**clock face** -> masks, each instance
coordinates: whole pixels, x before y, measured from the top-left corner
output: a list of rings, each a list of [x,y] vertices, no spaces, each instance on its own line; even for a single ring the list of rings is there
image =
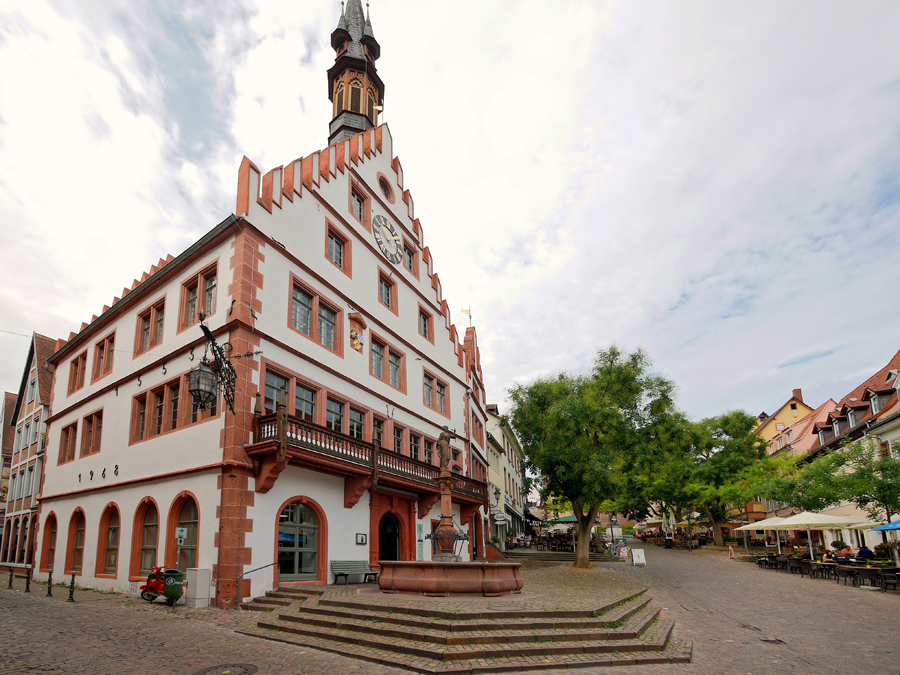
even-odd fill
[[[402,258],[402,242],[400,237],[391,223],[383,215],[378,215],[373,218],[373,233],[376,241],[383,255],[393,264],[397,264],[401,262]]]

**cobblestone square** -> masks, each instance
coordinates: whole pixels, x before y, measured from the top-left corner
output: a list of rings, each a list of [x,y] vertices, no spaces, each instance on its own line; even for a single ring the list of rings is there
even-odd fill
[[[622,590],[645,588],[666,619],[675,619],[674,639],[694,643],[692,664],[619,665],[616,672],[655,675],[666,673],[781,675],[785,673],[842,673],[862,671],[874,675],[900,673],[900,649],[894,645],[900,611],[900,591],[880,593],[755,567],[751,564],[731,561],[723,550],[669,551],[646,546],[647,567],[602,562],[589,571],[550,565],[525,565],[526,591],[558,597],[561,607]],[[0,621],[9,638],[3,649],[5,673],[132,673],[189,674],[225,663],[257,665],[260,673],[327,673],[334,675],[357,673],[395,673],[401,670],[318,650],[252,637],[263,614],[255,612],[170,608],[131,597],[76,590],[76,603],[66,603],[67,590],[56,586],[53,598],[46,598],[46,586],[34,583],[30,596],[23,593],[24,583],[17,578],[13,590],[7,590],[5,577],[0,592]]]

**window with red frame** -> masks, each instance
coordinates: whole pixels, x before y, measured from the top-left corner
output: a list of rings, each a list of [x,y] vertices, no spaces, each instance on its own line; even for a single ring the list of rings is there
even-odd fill
[[[82,424],[82,432],[81,455],[82,457],[100,452],[100,445],[101,441],[103,412],[99,410],[85,417]]]
[[[165,300],[163,299],[142,311],[138,316],[136,334],[135,355],[143,354],[162,343],[165,315]]]
[[[60,436],[60,443],[58,463],[59,465],[75,460],[75,455],[77,428],[77,422],[73,422],[62,429]]]
[[[93,380],[96,380],[110,373],[112,370],[114,359],[115,331],[94,345],[95,347],[93,365]]]
[[[204,317],[215,315],[217,294],[217,265],[213,264],[184,282],[182,286],[181,329],[192,326],[199,321],[199,315],[203,313]]]
[[[68,395],[84,387],[87,356],[87,351],[84,351],[73,359],[70,363],[70,369],[68,387]]]

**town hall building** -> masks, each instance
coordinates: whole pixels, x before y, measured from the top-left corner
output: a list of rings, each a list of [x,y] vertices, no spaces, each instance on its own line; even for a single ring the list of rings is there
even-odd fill
[[[478,342],[474,327],[457,332],[387,125],[377,125],[385,90],[375,65],[381,50],[359,0],[350,0],[330,38],[337,58],[326,76],[333,108],[328,147],[264,173],[245,156],[238,171],[236,210],[181,254],[161,260],[64,341],[59,341],[47,362],[53,372],[39,517],[33,536],[36,578],[75,573],[80,585],[135,593],[153,565],[209,570],[212,604],[224,608],[278,586],[333,583],[331,560],[365,560],[376,570],[379,560],[430,560],[429,535],[440,516],[438,438],[444,426],[452,433],[453,517],[470,539],[463,560],[483,557],[487,523],[486,398]],[[218,375],[219,391],[206,406],[191,397],[192,377],[202,362]]]

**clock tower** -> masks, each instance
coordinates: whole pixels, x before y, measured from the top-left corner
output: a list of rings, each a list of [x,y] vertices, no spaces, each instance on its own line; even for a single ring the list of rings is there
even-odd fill
[[[379,109],[383,102],[384,86],[377,73],[375,62],[380,57],[380,47],[374,36],[367,8],[365,16],[360,0],[348,0],[346,5],[342,2],[341,18],[331,36],[331,44],[336,53],[335,63],[328,72],[328,96],[333,105],[333,117],[329,129],[329,145],[337,143],[376,126]]]

